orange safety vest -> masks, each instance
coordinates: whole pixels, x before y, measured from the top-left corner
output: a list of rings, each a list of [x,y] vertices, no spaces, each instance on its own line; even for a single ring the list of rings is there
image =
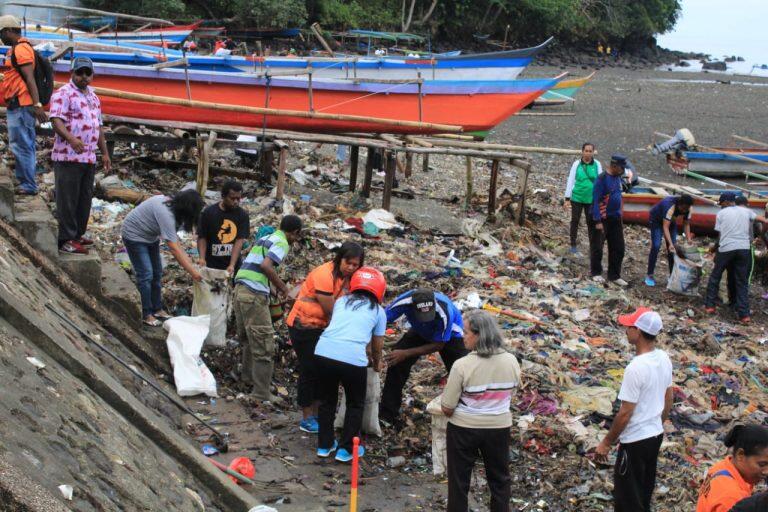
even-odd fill
[[[738,502],[752,494],[754,486],[745,481],[733,464],[732,457],[728,456],[714,465],[708,472],[700,488],[696,512],[728,512]]]
[[[315,268],[307,275],[292,309],[286,321],[288,326],[299,328],[321,329],[327,327],[329,320],[316,298],[318,294],[330,296],[335,300],[344,294],[344,279],[333,277],[333,262],[328,262]]]

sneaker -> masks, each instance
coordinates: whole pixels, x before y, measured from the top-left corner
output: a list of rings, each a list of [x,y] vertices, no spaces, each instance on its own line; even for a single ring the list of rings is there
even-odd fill
[[[307,433],[313,434],[317,434],[319,430],[319,426],[315,417],[313,416],[308,418],[301,420],[299,426],[300,430]]]
[[[629,283],[621,278],[619,278],[610,282],[617,285],[621,287],[626,287],[630,284]]]
[[[83,246],[87,246],[92,245],[94,244],[93,240],[90,239],[86,237],[83,236],[78,239],[78,243]]]
[[[740,323],[746,325],[751,323],[751,317],[749,316],[744,316],[743,318],[742,316],[739,320]]]
[[[332,447],[328,448],[318,448],[316,453],[318,457],[324,458],[328,458],[332,452],[336,451],[338,446],[338,442],[334,440]]]
[[[705,313],[708,314],[715,314],[716,312],[716,308],[714,307],[705,307]]]
[[[656,283],[652,276],[646,276],[645,280],[644,281],[645,285],[649,287],[653,287],[656,286]]]
[[[603,276],[599,275],[596,275],[592,277],[592,281],[596,283],[605,283],[605,279]]]
[[[59,248],[59,252],[67,254],[81,254],[85,255],[89,254],[89,251],[76,241],[67,241]]]
[[[352,461],[353,457],[353,454],[342,448],[337,451],[335,458],[336,461],[342,462],[346,463]],[[366,449],[362,446],[358,446],[358,457],[363,457]]]

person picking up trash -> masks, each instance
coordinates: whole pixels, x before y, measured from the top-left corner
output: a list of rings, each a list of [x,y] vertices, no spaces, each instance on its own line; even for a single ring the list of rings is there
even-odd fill
[[[381,305],[386,289],[386,283],[383,273],[371,267],[362,267],[353,274],[350,280],[350,294],[344,296],[335,302],[330,323],[321,335],[314,352],[318,379],[318,389],[320,401],[317,457],[326,458],[336,451],[335,460],[342,462],[352,461],[353,438],[361,433],[367,385],[368,366],[379,372],[386,327],[386,313]],[[334,424],[340,383],[344,390],[346,401],[346,411],[341,438],[338,443],[334,438]],[[362,457],[366,450],[360,445],[357,454]]]
[[[456,360],[468,354],[463,339],[463,323],[460,311],[445,294],[427,289],[417,289],[403,293],[390,303],[386,310],[388,323],[392,323],[404,314],[411,328],[403,335],[390,353],[385,356],[387,371],[379,411],[379,420],[385,424],[393,425],[398,418],[402,399],[402,393],[413,366],[420,357],[438,351],[448,373]]]
[[[300,430],[310,433],[317,433],[319,428],[317,423],[319,401],[317,385],[318,381],[314,352],[319,339],[331,319],[335,303],[340,297],[348,292],[352,275],[364,265],[364,248],[356,242],[346,241],[337,249],[334,259],[315,268],[307,276],[301,287],[295,302],[286,320],[290,340],[297,357],[299,373],[297,388],[297,402],[302,411],[302,419],[299,426]]]
[[[259,400],[273,402],[278,399],[269,392],[273,373],[275,346],[274,331],[270,309],[270,287],[274,287],[280,295],[287,297],[289,293],[287,285],[280,279],[276,267],[283,263],[289,252],[291,244],[299,240],[302,227],[302,219],[295,215],[286,215],[281,220],[279,229],[268,235],[261,238],[254,244],[235,277],[235,312],[238,338],[242,346],[242,379],[245,384],[252,386],[252,395]]]
[[[608,280],[620,286],[624,287],[629,284],[621,278],[621,273],[625,250],[622,215],[622,177],[627,162],[626,157],[619,155],[612,155],[608,171],[600,174],[595,182],[593,190],[593,201],[591,213],[594,221],[595,232],[590,248],[590,268],[593,281],[600,283],[606,282],[602,276],[603,266],[602,267],[603,247],[607,241],[608,249]]]
[[[221,191],[221,200],[205,209],[202,213],[198,228],[198,265],[219,270],[226,270],[229,275],[233,275],[239,263],[243,245],[250,235],[250,222],[248,214],[240,205],[243,191],[242,185],[234,180],[226,180],[223,185]]]
[[[659,314],[647,308],[641,307],[631,314],[618,316],[618,323],[625,327],[628,342],[634,347],[636,354],[625,370],[618,398],[622,402],[619,411],[614,418],[609,431],[595,450],[596,459],[606,461],[612,446],[616,441],[620,442],[614,470],[614,512],[650,512],[653,492],[655,488],[657,460],[663,437],[663,423],[668,417],[672,404],[672,364],[667,353],[656,347],[656,338],[663,328],[662,320]]]
[[[448,512],[467,512],[471,476],[478,453],[483,459],[485,474],[491,493],[490,512],[509,512],[510,488],[509,459],[512,418],[510,408],[513,391],[520,385],[521,371],[516,357],[504,349],[503,338],[496,319],[484,310],[473,310],[465,314],[464,344],[471,352],[454,363],[441,397],[441,410],[448,418],[446,437],[448,484]]]
[[[755,485],[768,478],[768,427],[761,425],[735,425],[723,440],[726,447],[732,448],[732,453],[709,469],[700,489],[696,512],[725,512],[739,510],[747,510],[747,503],[743,503],[736,507],[737,503],[750,497]],[[754,501],[767,501],[765,496],[757,496]],[[764,512],[767,508],[753,508]]]
[[[680,196],[667,196],[651,208],[649,216],[650,220],[651,247],[648,260],[647,274],[645,280],[647,286],[652,287],[656,285],[653,275],[661,245],[663,239],[666,247],[669,272],[671,273],[674,266],[674,255],[681,252],[676,244],[678,226],[677,222],[678,218],[682,218],[683,224],[683,231],[687,240],[691,241],[693,237],[690,228],[690,218],[693,199],[690,195],[684,194]]]
[[[594,222],[591,213],[591,209],[593,198],[593,187],[597,178],[602,172],[602,167],[599,161],[594,158],[595,145],[589,142],[582,144],[582,156],[573,162],[567,180],[564,200],[566,208],[570,206],[571,215],[570,226],[570,253],[579,256],[577,235],[581,217],[583,212],[586,222],[588,235],[590,242],[594,234]]]

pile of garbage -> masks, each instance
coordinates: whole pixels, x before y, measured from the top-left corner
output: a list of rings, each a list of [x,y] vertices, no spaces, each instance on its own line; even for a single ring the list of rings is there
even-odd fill
[[[647,232],[638,226],[627,227],[626,279],[635,284],[627,289],[589,281],[587,259],[568,256],[567,215],[558,203],[567,164],[564,157],[541,158],[532,175],[527,224],[519,227],[503,214],[496,225],[485,224],[482,198],[475,198],[476,211],[463,212],[456,201],[456,190],[463,190],[464,161],[450,157],[432,158],[432,170],[399,180],[399,193],[433,201],[436,211],[450,210],[461,227],[461,234],[445,234],[436,229],[418,229],[406,218],[376,208],[373,201],[348,192],[343,163],[337,160],[333,148],[298,143],[291,146],[288,193],[282,202],[274,200],[274,191],[248,182],[242,206],[249,212],[253,232],[263,225],[276,225],[284,213],[299,213],[308,228],[281,271],[287,281],[298,285],[309,270],[332,257],[331,249],[352,238],[366,246],[366,263],[379,267],[387,276],[388,298],[408,289],[423,286],[442,291],[463,308],[484,308],[497,316],[510,349],[522,363],[523,383],[514,402],[512,464],[514,504],[521,510],[611,510],[612,467],[599,465],[588,455],[604,435],[619,405],[616,398],[624,370],[633,354],[615,317],[643,304],[659,311],[666,327],[658,343],[674,361],[675,402],[660,458],[655,499],[659,510],[691,510],[699,482],[709,464],[725,454],[721,438],[734,422],[765,423],[768,416],[768,364],[765,359],[764,313],[758,311],[753,326],[743,327],[724,316],[704,317],[701,298],[642,287],[641,278],[647,253]],[[362,476],[370,477],[400,472],[427,482],[441,482],[433,477],[432,416],[426,407],[441,391],[446,372],[436,353],[416,364],[404,394],[404,423],[396,430],[384,429],[382,438],[368,437]],[[167,171],[135,165],[137,148],[118,145],[117,176],[99,177],[102,191],[111,185],[144,193],[173,193],[194,178],[189,171]],[[132,206],[126,202],[94,199],[91,228],[102,256],[115,259],[130,271],[119,236],[120,223]],[[208,349],[202,356],[218,382],[220,396],[237,395],[240,349],[230,324],[228,345]],[[191,314],[192,282],[169,256],[163,286],[168,309],[175,315]],[[296,366],[284,326],[278,325],[280,344],[276,389],[286,411],[294,410]],[[217,165],[245,168],[238,155],[222,149],[213,157]],[[514,172],[502,171],[500,189],[516,190]],[[187,233],[180,239],[189,254],[196,257],[195,236]],[[404,326],[395,324],[388,332],[388,345],[396,342]],[[482,468],[477,470],[473,491],[485,493]],[[419,507],[436,510],[444,508],[443,502],[424,500]],[[476,190],[482,190],[488,173],[478,172]],[[384,178],[374,175],[374,188]],[[703,249],[708,242],[698,239],[697,246]],[[216,193],[209,193],[207,200],[216,201]]]

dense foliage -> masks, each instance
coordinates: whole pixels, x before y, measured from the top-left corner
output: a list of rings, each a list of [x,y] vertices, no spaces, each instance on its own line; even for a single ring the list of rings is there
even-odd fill
[[[603,40],[616,45],[630,41],[643,42],[673,28],[680,11],[680,0],[83,0],[86,6],[109,10],[176,19],[191,19],[197,17],[224,20],[233,25],[268,27],[304,26],[317,20],[326,29],[364,28],[429,34],[442,40],[459,42],[477,36],[487,36],[500,41],[506,33],[509,43],[522,44],[542,40],[552,34],[563,43],[590,43]]]

